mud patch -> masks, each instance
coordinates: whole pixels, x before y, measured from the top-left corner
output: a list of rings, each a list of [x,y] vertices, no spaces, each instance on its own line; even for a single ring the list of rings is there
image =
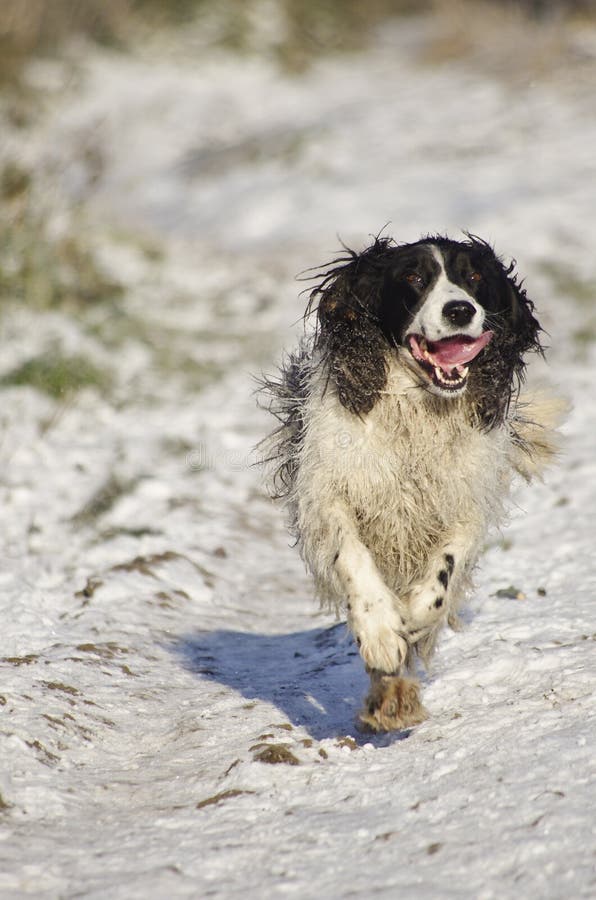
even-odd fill
[[[254,752],[254,760],[269,764],[286,764],[294,766],[300,765],[300,761],[290,749],[288,744],[282,743],[274,743],[257,744],[250,748],[251,752]]]
[[[252,795],[256,792],[250,790],[236,789],[230,789],[207,798],[197,803],[196,808],[200,810],[209,806],[218,805],[228,800],[244,795]]]

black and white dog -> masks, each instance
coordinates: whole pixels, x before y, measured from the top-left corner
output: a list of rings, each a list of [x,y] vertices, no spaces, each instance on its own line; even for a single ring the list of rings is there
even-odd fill
[[[419,723],[426,717],[416,680],[403,674],[413,668],[416,656],[428,662],[443,624],[457,625],[457,611],[470,587],[470,576],[490,526],[499,522],[514,472],[530,479],[553,457],[556,402],[518,398],[525,367],[524,353],[541,349],[534,307],[510,266],[506,268],[487,243],[471,236],[462,242],[432,236],[403,246],[381,237],[362,253],[349,252],[326,268],[311,295],[309,311],[316,309],[317,328],[286,361],[279,381],[267,381],[271,410],[282,423],[267,443],[266,458],[274,461],[273,490],[286,500],[301,553],[313,575],[321,602],[347,610],[347,619],[371,679],[371,688],[359,718],[375,730],[399,729]]]

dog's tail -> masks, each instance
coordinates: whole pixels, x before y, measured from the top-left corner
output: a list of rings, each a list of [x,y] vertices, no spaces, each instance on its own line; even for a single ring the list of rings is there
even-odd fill
[[[513,445],[511,463],[515,470],[528,482],[537,477],[540,478],[545,468],[555,460],[561,451],[561,435],[559,427],[570,410],[570,403],[564,399],[550,394],[544,391],[526,392],[518,399],[509,421]]]

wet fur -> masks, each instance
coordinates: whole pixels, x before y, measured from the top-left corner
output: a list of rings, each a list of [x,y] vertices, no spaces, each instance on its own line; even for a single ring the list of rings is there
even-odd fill
[[[488,245],[475,238],[457,244],[439,236],[404,247],[411,255],[431,244],[444,252],[470,254],[476,268],[482,268],[486,289],[494,292],[484,300],[494,338],[473,363],[465,393],[451,399],[432,393],[400,340],[414,301],[408,296],[401,300],[394,270],[404,249],[383,238],[359,255],[352,252],[329,267],[312,293],[309,310],[316,313],[317,327],[283,366],[280,380],[267,382],[271,409],[281,424],[263,448],[272,466],[272,490],[286,501],[291,526],[322,602],[338,610],[344,607],[372,683],[360,720],[368,727],[385,731],[419,723],[425,716],[416,682],[403,678],[418,656],[427,664],[443,624],[457,625],[457,612],[471,585],[472,571],[490,528],[501,521],[512,477],[517,471],[527,480],[538,474],[556,450],[552,430],[558,407],[547,398],[519,398],[527,350],[540,350],[539,329],[532,305],[510,266],[504,266]]]

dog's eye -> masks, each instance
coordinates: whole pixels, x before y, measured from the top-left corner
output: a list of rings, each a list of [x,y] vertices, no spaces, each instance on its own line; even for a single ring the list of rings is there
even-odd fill
[[[473,282],[474,283],[478,283],[482,280],[482,276],[479,272],[475,271],[473,271],[469,276],[469,281]]]
[[[424,282],[423,278],[419,273],[415,272],[409,272],[404,275],[406,281],[411,285],[418,287],[423,286]]]

